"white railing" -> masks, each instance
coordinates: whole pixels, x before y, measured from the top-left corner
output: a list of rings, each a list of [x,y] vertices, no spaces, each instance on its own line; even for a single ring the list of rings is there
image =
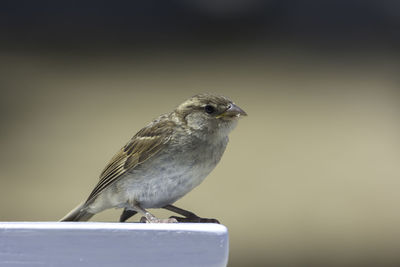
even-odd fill
[[[47,266],[66,266],[70,267],[81,266],[109,266],[113,267],[122,266],[186,266],[227,266],[229,247],[228,232],[226,226],[215,224],[200,224],[182,223],[160,224],[125,223],[75,222],[0,222],[0,266],[22,266],[26,267]]]

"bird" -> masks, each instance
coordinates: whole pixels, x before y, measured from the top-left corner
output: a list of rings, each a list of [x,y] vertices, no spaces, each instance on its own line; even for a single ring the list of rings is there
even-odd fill
[[[201,183],[218,164],[225,150],[229,140],[228,135],[237,125],[239,118],[247,116],[246,112],[227,97],[215,94],[203,93],[191,97],[175,108],[172,112],[161,115],[136,133],[126,145],[122,147],[101,172],[99,181],[90,194],[88,198],[65,216],[59,221],[87,221],[96,214],[109,208],[124,208],[119,221],[123,222],[139,212],[142,216],[140,222],[151,223],[200,222],[213,222],[220,223],[215,219],[201,218],[194,213],[177,207],[173,204]],[[147,210],[155,208],[164,208],[185,217],[173,216],[167,219],[159,219]]]

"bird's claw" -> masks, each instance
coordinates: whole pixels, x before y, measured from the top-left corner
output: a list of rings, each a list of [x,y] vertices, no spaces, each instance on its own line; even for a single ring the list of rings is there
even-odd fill
[[[163,219],[153,218],[150,220],[144,216],[142,218],[141,216],[140,222],[143,223],[176,223],[179,221],[174,218]]]
[[[185,217],[171,216],[170,219],[174,219],[178,222],[189,223],[213,223],[220,224],[220,223],[217,219],[209,218],[193,217]]]

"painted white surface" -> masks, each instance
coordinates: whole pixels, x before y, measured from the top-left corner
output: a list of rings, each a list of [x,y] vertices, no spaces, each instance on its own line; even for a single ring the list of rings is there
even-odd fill
[[[164,224],[118,223],[76,222],[0,222],[0,266],[74,266],[174,266],[227,266],[229,246],[228,233],[226,226],[215,224],[194,224],[186,223]]]

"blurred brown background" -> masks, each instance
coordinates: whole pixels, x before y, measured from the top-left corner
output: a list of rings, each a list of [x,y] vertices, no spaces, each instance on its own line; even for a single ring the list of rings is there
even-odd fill
[[[0,18],[0,108],[1,112],[0,151],[0,221],[56,221],[88,196],[104,166],[117,150],[138,130],[160,114],[171,110],[188,97],[201,92],[212,92],[228,96],[249,114],[231,135],[230,143],[222,161],[202,185],[177,202],[178,206],[191,210],[202,216],[218,218],[230,231],[230,266],[391,265],[400,264],[400,193],[399,57],[400,5],[395,1],[252,1],[195,1],[190,4],[183,1],[134,3],[97,1],[85,3],[61,1],[56,3],[23,1],[3,1]],[[92,220],[117,221],[121,210],[110,210],[95,216]],[[171,213],[155,210],[156,215],[168,217]]]

